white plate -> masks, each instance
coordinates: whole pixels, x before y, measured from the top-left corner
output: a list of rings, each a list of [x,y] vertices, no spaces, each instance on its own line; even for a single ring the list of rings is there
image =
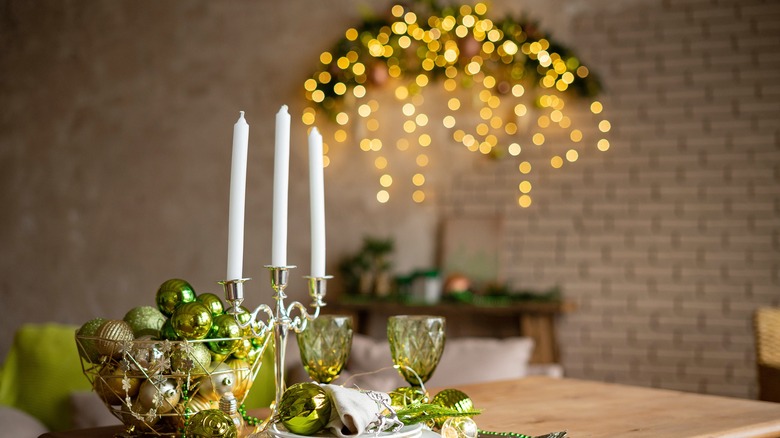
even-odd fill
[[[422,433],[422,424],[415,424],[413,425],[405,426],[396,432],[383,432],[378,434],[372,433],[366,433],[359,436],[366,437],[393,438],[419,438]],[[309,438],[313,437],[318,438],[333,438],[335,435],[326,429],[310,436],[306,436],[295,434],[286,430],[282,424],[272,424],[268,430],[272,436],[279,438]]]

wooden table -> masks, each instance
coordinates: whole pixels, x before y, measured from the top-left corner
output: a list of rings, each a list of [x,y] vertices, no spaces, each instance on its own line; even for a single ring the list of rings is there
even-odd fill
[[[698,438],[729,437],[780,437],[780,403],[773,403],[731,398],[570,379],[555,379],[538,376],[509,381],[460,386],[472,399],[476,407],[484,409],[475,419],[479,427],[486,430],[519,432],[530,435],[539,435],[566,429],[570,438],[604,437],[655,438],[694,437]]]
[[[614,437],[643,438],[695,438],[780,437],[780,403],[773,403],[662,390],[570,379],[554,379],[546,377],[528,377],[517,380],[460,386],[472,399],[476,407],[484,410],[475,419],[479,427],[485,430],[518,432],[530,435],[537,435],[566,430],[570,438]],[[122,428],[101,428],[88,430],[44,434],[41,438],[110,438]]]

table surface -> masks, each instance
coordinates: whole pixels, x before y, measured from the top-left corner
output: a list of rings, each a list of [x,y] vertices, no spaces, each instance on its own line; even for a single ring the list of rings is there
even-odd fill
[[[538,376],[509,381],[459,386],[483,412],[474,419],[482,430],[507,431],[536,435],[565,430],[570,438],[607,437],[652,438],[693,437],[780,437],[780,404],[740,399],[570,379],[556,379]]]
[[[516,380],[457,386],[472,398],[476,408],[484,410],[475,420],[481,429],[502,432],[517,432],[529,435],[537,435],[566,430],[570,438],[606,437],[651,438],[780,437],[780,403],[773,403],[638,387],[572,379],[558,379],[536,376]],[[110,438],[122,428],[112,427],[87,430],[45,434],[40,438]]]

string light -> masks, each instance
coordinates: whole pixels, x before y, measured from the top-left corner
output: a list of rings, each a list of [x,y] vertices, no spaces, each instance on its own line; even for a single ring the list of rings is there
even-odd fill
[[[366,153],[377,153],[383,149],[382,137],[402,153],[410,152],[419,170],[430,165],[431,156],[420,152],[434,143],[428,126],[440,126],[451,131],[451,139],[471,151],[492,157],[522,157],[523,144],[546,145],[538,151],[567,151],[561,155],[552,155],[549,162],[553,168],[561,168],[565,162],[573,163],[595,143],[597,151],[607,151],[611,144],[605,136],[613,126],[603,115],[604,107],[601,101],[592,100],[589,105],[590,114],[598,119],[590,122],[580,112],[564,110],[569,96],[592,97],[601,89],[598,79],[571,51],[546,37],[534,27],[510,17],[495,21],[487,17],[487,2],[443,8],[432,2],[419,2],[409,5],[396,4],[391,7],[390,18],[371,20],[346,30],[343,39],[330,50],[319,54],[320,68],[303,83],[304,95],[313,105],[304,109],[301,119],[308,127],[326,118],[336,122],[331,137],[337,143],[355,142]],[[405,119],[400,126],[380,126],[385,123],[377,99],[367,99],[369,88],[388,85]],[[376,198],[382,204],[390,201],[390,186],[401,184],[391,177],[387,156],[374,158],[374,167],[382,172]],[[426,92],[434,82],[445,93],[444,112],[438,120],[422,109]],[[412,178],[412,200],[418,204],[426,199],[424,174],[418,171]],[[519,185],[518,206],[531,206],[530,183],[525,177]],[[533,167],[528,159],[517,165],[521,175],[528,175]],[[577,127],[575,123],[594,123],[596,129]],[[326,149],[324,163],[330,164]],[[529,87],[542,91],[530,93]]]

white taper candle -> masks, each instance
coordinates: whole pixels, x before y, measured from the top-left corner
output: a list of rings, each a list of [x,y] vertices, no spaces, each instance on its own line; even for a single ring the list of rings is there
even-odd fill
[[[323,152],[322,137],[317,128],[313,128],[308,136],[309,157],[310,200],[311,220],[311,277],[325,277],[325,270],[326,241],[325,234],[324,191],[323,158]]]
[[[248,146],[249,127],[244,117],[244,111],[240,111],[240,117],[234,125],[233,134],[232,156],[229,201],[228,255],[226,280],[236,280],[242,278],[244,235],[245,200]]]
[[[272,266],[281,267],[287,265],[287,224],[290,144],[290,117],[287,106],[283,105],[276,116],[273,195],[272,250],[272,257],[271,262]]]

